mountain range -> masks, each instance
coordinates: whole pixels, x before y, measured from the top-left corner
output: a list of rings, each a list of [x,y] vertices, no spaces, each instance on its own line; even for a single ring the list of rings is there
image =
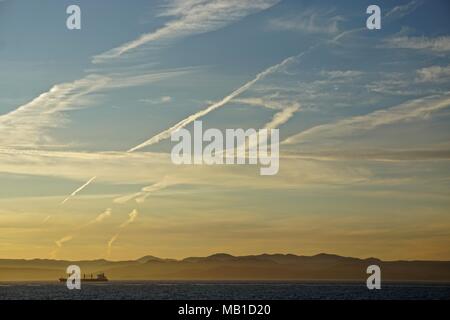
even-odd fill
[[[382,280],[387,281],[435,281],[450,282],[450,261],[385,261],[375,258],[362,259],[322,253],[314,256],[302,256],[290,254],[267,254],[243,256],[234,256],[222,253],[218,253],[207,257],[190,257],[180,260],[160,258],[148,255],[136,260],[122,261],[110,261],[102,259],[96,260],[74,261],[39,259],[28,260],[14,259],[0,259],[0,281],[55,281],[60,277],[66,275],[65,271],[68,265],[78,265],[84,274],[88,275],[103,272],[112,280],[352,280],[359,281],[367,279],[368,275],[366,270],[369,265],[377,265],[381,267]]]

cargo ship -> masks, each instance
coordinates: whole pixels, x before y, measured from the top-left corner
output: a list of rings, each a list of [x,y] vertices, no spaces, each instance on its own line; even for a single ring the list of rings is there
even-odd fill
[[[87,275],[83,274],[83,278],[81,278],[81,281],[84,282],[105,282],[109,281],[107,277],[106,277],[104,273],[99,273],[101,274],[97,274],[95,278],[94,278],[92,273],[89,278],[85,276]],[[59,278],[59,281],[62,282],[66,282],[67,280],[67,278]]]

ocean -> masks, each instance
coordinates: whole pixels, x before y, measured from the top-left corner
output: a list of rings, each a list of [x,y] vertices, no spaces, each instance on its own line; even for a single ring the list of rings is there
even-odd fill
[[[406,300],[431,299],[438,300],[444,299],[450,300],[450,284],[422,283],[382,283],[381,290],[367,290],[365,283],[327,282],[254,282],[226,281],[203,282],[183,281],[113,281],[106,283],[82,283],[81,290],[68,290],[64,283],[49,282],[17,283],[0,283],[0,300],[123,300],[127,299],[136,300],[254,300],[262,299],[267,300],[315,300],[319,299],[338,300],[367,300],[374,299],[381,300],[385,299]]]

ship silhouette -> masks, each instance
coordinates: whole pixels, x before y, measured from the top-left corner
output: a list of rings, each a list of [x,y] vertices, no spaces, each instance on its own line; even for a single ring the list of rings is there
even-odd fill
[[[86,277],[86,274],[83,274],[83,278],[81,278],[81,281],[84,282],[106,282],[110,280],[104,275],[106,274],[102,273],[98,273],[94,279],[93,274],[90,274],[90,277]],[[58,279],[61,282],[66,282],[67,280],[68,279],[63,277]]]

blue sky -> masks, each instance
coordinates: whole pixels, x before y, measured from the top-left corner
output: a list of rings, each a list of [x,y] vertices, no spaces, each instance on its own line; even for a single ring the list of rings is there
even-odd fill
[[[183,252],[203,254],[222,250],[238,254],[268,251],[303,253],[326,251],[350,255],[413,258],[450,258],[446,244],[450,243],[448,207],[449,175],[450,38],[449,5],[447,1],[378,1],[382,11],[382,30],[366,30],[366,9],[373,1],[317,1],[259,0],[249,1],[201,0],[133,1],[132,5],[123,1],[39,1],[0,0],[0,226],[15,233],[4,232],[0,256],[9,256],[13,246],[19,256],[46,255],[73,228],[73,224],[112,208],[111,225],[104,225],[94,238],[66,240],[73,250],[56,252],[63,257],[75,258],[88,240],[94,243],[88,257],[101,256],[116,225],[135,209],[139,210],[134,238],[123,239],[113,258],[129,258],[154,251],[155,255],[183,256]],[[172,126],[223,99],[267,70],[271,70],[228,102],[199,118],[207,128],[260,128],[275,122],[282,138],[280,175],[263,179],[251,168],[224,167],[174,168],[167,157],[173,144],[167,138],[126,154],[129,149],[169,131]],[[82,12],[82,30],[68,30],[65,25],[67,5],[78,4]],[[216,235],[200,232],[188,242],[193,230],[215,230],[217,225],[227,225],[233,232]],[[95,175],[96,180],[62,207],[60,203],[64,198]],[[421,243],[425,234],[429,237],[415,257],[404,253]],[[394,240],[399,250],[389,254],[383,249]],[[32,252],[28,247],[34,238],[40,239]],[[28,220],[40,225],[30,232]],[[168,246],[151,247],[155,240]],[[367,241],[373,250],[357,244]],[[206,214],[212,225],[202,223]],[[329,243],[322,238],[331,231]],[[355,224],[362,230],[354,235]],[[336,230],[328,224],[334,220]]]

